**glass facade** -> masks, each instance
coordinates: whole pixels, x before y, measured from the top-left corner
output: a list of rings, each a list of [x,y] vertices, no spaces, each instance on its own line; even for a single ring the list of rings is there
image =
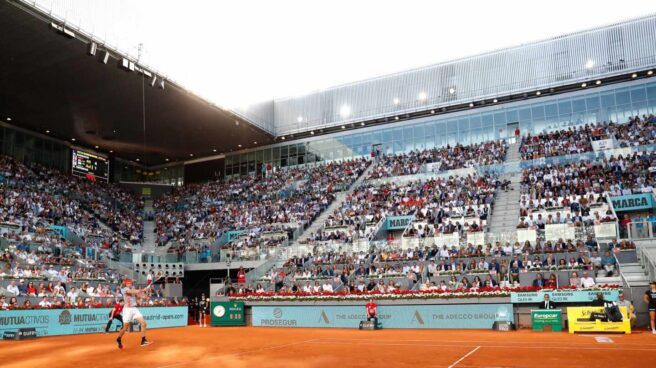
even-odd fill
[[[13,157],[19,161],[24,163],[35,162],[45,166],[59,169],[65,171],[69,171],[71,158],[69,147],[62,143],[5,126],[0,125],[0,153],[4,155]]]
[[[654,113],[656,109],[656,81],[646,80],[580,91],[567,94],[482,108],[471,111],[438,116],[433,119],[427,118],[400,124],[394,124],[343,134],[337,133],[330,136],[312,138],[289,144],[279,144],[252,151],[233,154],[226,157],[226,177],[244,175],[258,171],[263,163],[272,163],[274,167],[284,167],[371,155],[372,145],[379,145],[385,154],[396,154],[458,144],[469,144],[504,138],[512,134],[517,123],[523,132],[540,132],[605,121],[624,122],[631,116]]]

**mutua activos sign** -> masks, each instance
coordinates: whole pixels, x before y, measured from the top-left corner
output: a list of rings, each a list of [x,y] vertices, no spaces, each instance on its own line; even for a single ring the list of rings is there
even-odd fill
[[[636,210],[649,209],[653,208],[653,199],[651,193],[645,193],[641,194],[636,194],[632,195],[611,197],[611,200],[615,211],[631,211]]]
[[[0,316],[0,331],[6,331],[17,330],[21,328],[35,328],[38,336],[63,335],[104,332],[111,308],[89,308],[87,309],[42,309],[1,311]],[[138,308],[150,328],[156,328],[186,326],[188,309],[184,307],[148,307]],[[113,325],[117,328],[121,324],[117,322]]]
[[[490,329],[495,321],[513,321],[513,310],[511,304],[467,304],[465,305],[410,305],[378,306],[378,320],[383,328],[426,328],[437,329],[441,328]],[[252,306],[252,325],[268,327],[319,327],[342,328],[357,328],[360,322],[367,319],[364,303],[362,306]]]

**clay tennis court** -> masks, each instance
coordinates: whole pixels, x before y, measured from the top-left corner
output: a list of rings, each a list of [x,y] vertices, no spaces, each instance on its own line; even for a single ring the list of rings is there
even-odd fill
[[[535,332],[527,330],[511,332],[447,330],[394,330],[364,331],[341,329],[259,328],[245,327],[212,328],[184,327],[148,331],[148,336],[155,344],[145,347],[139,347],[139,333],[127,334],[123,339],[125,348],[119,351],[114,342],[116,334],[101,334],[49,337],[28,341],[0,341],[0,366],[7,367],[133,367],[145,368],[228,367],[414,367],[605,367],[635,367],[647,364],[656,352],[656,336],[639,330],[630,335],[575,335],[564,333]]]

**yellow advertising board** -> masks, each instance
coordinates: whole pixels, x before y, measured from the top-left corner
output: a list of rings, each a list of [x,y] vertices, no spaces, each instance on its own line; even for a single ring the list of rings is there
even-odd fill
[[[590,317],[591,313],[604,313],[605,311],[603,307],[568,307],[567,311],[568,327],[569,333],[582,332],[595,332],[618,333],[631,334],[630,318],[627,317],[626,307],[619,307],[624,318],[622,322],[602,322],[598,320],[590,321]]]

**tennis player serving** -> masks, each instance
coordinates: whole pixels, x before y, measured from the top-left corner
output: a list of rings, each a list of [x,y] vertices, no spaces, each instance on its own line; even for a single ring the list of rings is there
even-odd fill
[[[119,348],[122,349],[123,347],[121,339],[130,324],[135,320],[140,324],[141,334],[141,346],[146,346],[152,343],[146,339],[146,333],[147,325],[142,315],[137,308],[137,298],[145,295],[150,287],[150,285],[142,289],[137,289],[133,288],[133,283],[131,279],[125,279],[123,293],[125,302],[123,312],[123,324],[116,341]]]

